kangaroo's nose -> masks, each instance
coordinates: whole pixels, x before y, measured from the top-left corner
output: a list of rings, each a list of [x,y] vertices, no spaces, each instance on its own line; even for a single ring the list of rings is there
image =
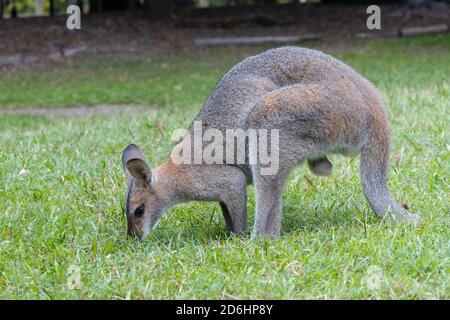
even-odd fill
[[[127,228],[127,236],[132,237],[136,236],[136,235],[131,225],[128,225]]]
[[[128,226],[127,229],[127,236],[130,237],[137,238],[142,241],[143,240],[144,240],[143,236],[138,232],[137,231],[136,229],[130,226]]]

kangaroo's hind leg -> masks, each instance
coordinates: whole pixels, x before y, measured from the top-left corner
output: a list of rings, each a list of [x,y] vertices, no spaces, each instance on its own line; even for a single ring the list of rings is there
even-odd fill
[[[280,164],[279,170],[275,174],[264,175],[260,164],[252,166],[253,181],[255,188],[255,196],[256,200],[255,217],[253,236],[256,237],[263,235],[267,235],[273,237],[279,237],[281,234],[281,222],[283,214],[282,209],[282,200],[284,188],[289,174],[292,168],[301,163],[305,157],[303,156],[304,152],[300,142],[296,141],[296,148],[287,148],[280,147],[280,157],[284,162]],[[283,134],[280,138],[283,139]]]
[[[260,160],[261,152],[266,153],[272,160],[270,173],[264,172],[266,168],[260,161],[251,167],[252,171],[253,181],[255,188],[256,206],[253,236],[268,235],[274,237],[280,236],[281,232],[282,206],[282,198],[284,186],[291,169],[307,159],[315,145],[314,138],[315,128],[310,129],[306,123],[310,123],[316,115],[313,104],[305,98],[305,89],[302,85],[294,87],[282,88],[268,94],[259,100],[249,116],[247,123],[249,129],[256,129],[262,133],[261,128],[270,132],[270,143],[261,148],[261,144],[258,144],[258,159]],[[258,135],[258,142],[264,141],[264,134]],[[279,132],[279,140],[273,138],[278,136]]]
[[[287,178],[282,175],[262,175],[258,172],[259,168],[255,167],[253,176],[255,188],[256,205],[255,212],[255,217],[253,233],[253,237],[256,237],[266,235],[273,237],[279,237],[281,233],[282,205],[282,199],[284,183]]]

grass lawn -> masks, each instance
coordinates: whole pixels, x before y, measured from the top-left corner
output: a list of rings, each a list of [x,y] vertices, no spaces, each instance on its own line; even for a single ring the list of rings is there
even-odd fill
[[[381,89],[389,102],[393,140],[389,184],[395,198],[423,216],[422,228],[416,230],[409,226],[380,221],[369,208],[360,188],[358,159],[331,156],[335,171],[330,178],[313,177],[304,166],[295,170],[287,185],[284,197],[283,235],[280,239],[253,241],[248,237],[228,237],[218,204],[193,202],[180,205],[170,210],[146,241],[125,238],[126,220],[123,214],[125,184],[120,161],[121,150],[130,142],[140,144],[153,165],[160,164],[169,153],[173,145],[169,138],[174,129],[188,126],[220,76],[240,59],[263,48],[223,48],[149,59],[127,58],[83,57],[74,62],[24,68],[0,73],[0,110],[23,107],[49,108],[82,105],[132,103],[144,106],[144,113],[107,114],[85,117],[64,116],[48,117],[0,113],[0,298],[78,299],[235,298],[372,298],[417,299],[450,298],[450,134],[450,36],[441,35],[408,39],[356,42],[346,50],[327,50],[352,66]],[[254,208],[253,189],[249,188],[249,226],[253,224]]]

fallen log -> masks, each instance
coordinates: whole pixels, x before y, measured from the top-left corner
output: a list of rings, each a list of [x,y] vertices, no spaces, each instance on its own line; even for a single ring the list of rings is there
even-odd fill
[[[378,39],[389,38],[398,37],[399,35],[399,31],[381,32],[374,31],[370,32],[366,32],[354,34],[356,38],[365,39]]]
[[[203,38],[194,38],[194,44],[198,46],[207,46],[230,45],[259,45],[269,43],[292,43],[297,42],[303,40],[317,40],[321,38],[321,34],[312,34],[297,35],[293,36],[265,36],[243,37],[225,37]]]
[[[419,27],[407,27],[401,28],[400,33],[401,36],[409,36],[426,34],[444,32],[448,31],[448,26],[445,24],[438,24],[440,25],[435,25]]]
[[[398,30],[395,30],[391,31],[387,31],[389,32],[383,31],[379,31],[363,32],[355,34],[355,38],[364,39],[376,39],[395,38],[399,36],[400,36],[400,32]]]

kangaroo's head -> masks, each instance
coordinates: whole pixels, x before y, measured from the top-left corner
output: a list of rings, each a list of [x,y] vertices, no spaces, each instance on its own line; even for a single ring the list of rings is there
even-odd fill
[[[124,171],[128,185],[125,207],[125,213],[127,220],[127,234],[138,237],[142,240],[146,238],[149,232],[163,214],[164,210],[163,202],[160,191],[152,180],[152,169],[147,165],[147,161],[145,156],[139,148],[134,144],[129,144],[122,153],[122,160]]]

